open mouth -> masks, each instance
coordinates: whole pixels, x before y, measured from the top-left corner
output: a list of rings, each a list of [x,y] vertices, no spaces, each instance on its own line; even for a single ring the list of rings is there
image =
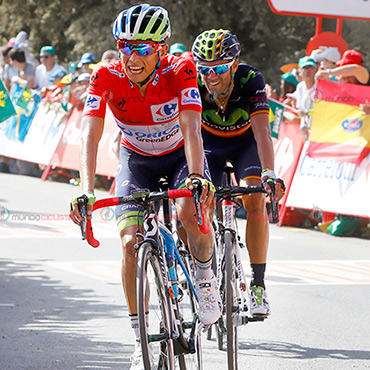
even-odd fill
[[[135,74],[139,74],[143,72],[144,71],[144,67],[140,67],[128,66],[128,68],[130,72],[130,73]]]

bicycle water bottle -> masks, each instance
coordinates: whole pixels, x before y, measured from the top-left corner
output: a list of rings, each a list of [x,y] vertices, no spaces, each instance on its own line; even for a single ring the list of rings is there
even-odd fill
[[[175,243],[173,238],[172,235],[165,230],[161,228],[160,227],[160,231],[164,241],[164,246],[166,259],[170,278],[173,290],[174,295],[174,299],[178,297],[178,281],[176,273],[174,255]]]

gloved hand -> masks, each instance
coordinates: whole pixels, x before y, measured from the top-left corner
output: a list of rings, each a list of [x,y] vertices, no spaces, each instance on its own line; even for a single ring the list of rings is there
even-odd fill
[[[81,219],[82,219],[78,205],[78,199],[80,198],[84,198],[84,203],[85,201],[87,212],[86,210],[87,217],[91,217],[93,206],[95,202],[96,198],[93,192],[89,191],[85,191],[80,197],[78,197],[71,199],[70,204],[70,216],[73,222],[77,224],[78,225],[80,225]]]
[[[262,186],[264,187],[268,194],[272,195],[272,193],[274,197],[273,199],[277,202],[284,196],[286,188],[283,180],[277,177],[273,170],[267,169],[263,169],[261,175]]]
[[[201,175],[196,173],[191,173],[185,181],[187,188],[192,191],[197,191],[199,195],[199,201],[206,206],[211,206],[214,202],[214,194],[216,190],[212,182],[211,182],[206,179]]]

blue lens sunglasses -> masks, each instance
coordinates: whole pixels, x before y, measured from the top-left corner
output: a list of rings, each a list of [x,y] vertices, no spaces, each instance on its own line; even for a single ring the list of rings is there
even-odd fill
[[[126,41],[118,41],[117,44],[119,50],[126,55],[129,56],[131,55],[133,51],[137,52],[138,56],[145,56],[150,55],[158,51],[159,51],[162,46],[161,44],[147,43],[137,44],[133,44]]]
[[[211,67],[209,66],[205,66],[198,64],[197,65],[197,71],[201,74],[205,76],[208,76],[211,72],[212,70],[216,75],[220,75],[223,74],[228,71],[234,62],[236,60],[234,60],[228,63],[215,66]]]

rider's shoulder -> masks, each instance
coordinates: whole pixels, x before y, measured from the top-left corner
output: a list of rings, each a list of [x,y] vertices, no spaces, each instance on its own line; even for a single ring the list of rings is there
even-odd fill
[[[120,60],[116,60],[116,61],[106,63],[102,63],[95,67],[93,71],[94,75],[95,73],[106,74],[111,73],[119,75],[124,73],[124,69],[123,68],[122,63]]]
[[[240,76],[248,76],[248,75],[253,77],[259,74],[261,74],[261,72],[256,68],[255,67],[245,63],[239,63],[238,68],[236,74]]]

